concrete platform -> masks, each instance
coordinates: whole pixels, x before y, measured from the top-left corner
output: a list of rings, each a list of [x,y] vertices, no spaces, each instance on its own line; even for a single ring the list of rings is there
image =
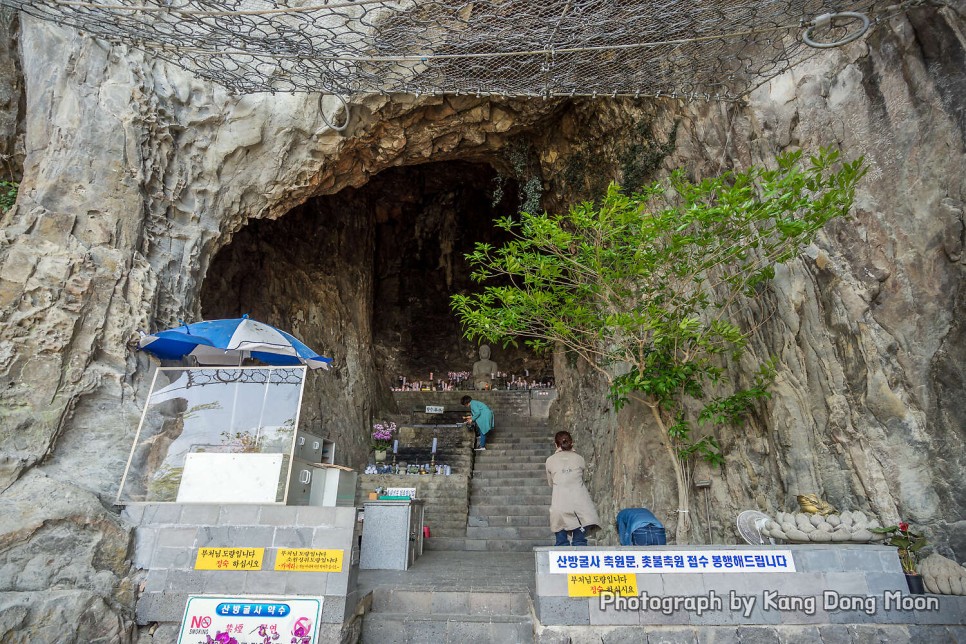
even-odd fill
[[[359,592],[365,594],[379,588],[386,588],[414,590],[481,592],[508,592],[525,591],[532,594],[535,589],[535,572],[533,552],[491,552],[425,551],[408,571],[376,570],[360,570],[358,576]]]

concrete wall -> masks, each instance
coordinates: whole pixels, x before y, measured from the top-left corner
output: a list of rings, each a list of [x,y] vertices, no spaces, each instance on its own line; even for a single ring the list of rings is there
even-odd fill
[[[139,504],[126,506],[122,514],[125,520],[135,525],[134,567],[140,570],[143,588],[136,603],[136,619],[139,626],[158,622],[175,640],[189,594],[324,596],[319,641],[338,641],[343,638],[343,625],[351,620],[360,601],[356,583],[361,526],[356,508],[265,505],[181,504]],[[344,549],[343,571],[338,573],[274,571],[276,554],[280,548]],[[194,569],[199,547],[265,548],[262,570],[254,571],[207,571]]]
[[[568,597],[567,574],[551,573],[549,552],[569,549],[543,547],[535,549],[536,569],[536,594],[534,600],[537,616],[543,626],[572,625],[609,626],[711,626],[843,624],[927,624],[957,626],[966,625],[966,597],[922,595],[918,597],[934,606],[926,610],[905,610],[893,600],[910,596],[894,547],[866,545],[845,545],[832,547],[787,545],[780,549],[792,551],[796,572],[686,573],[636,573],[638,592],[655,598],[710,596],[712,592],[723,600],[721,609],[705,611],[701,614],[682,605],[667,611],[646,608],[639,610],[615,609],[614,605],[602,607],[599,597]],[[649,555],[685,549],[689,551],[733,550],[739,553],[757,548],[746,546],[663,546],[659,547],[621,547],[621,554]],[[833,592],[839,598],[863,603],[848,610],[825,610],[825,592]],[[813,615],[793,606],[782,610],[782,597],[816,598]],[[754,598],[755,602],[745,616],[742,610],[733,610],[729,600],[732,592],[737,597]],[[575,548],[582,554],[614,550],[606,547]]]

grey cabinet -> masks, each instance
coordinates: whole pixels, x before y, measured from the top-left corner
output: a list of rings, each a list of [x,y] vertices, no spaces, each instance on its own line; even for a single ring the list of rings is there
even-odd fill
[[[424,505],[422,500],[408,500],[406,501],[371,501],[364,504],[364,516],[360,564],[360,569],[384,569],[407,570],[422,553],[423,545],[423,523]]]
[[[299,459],[294,459],[291,471],[286,505],[339,506],[354,506],[357,480],[357,473],[334,467],[327,467],[323,464],[307,462]]]
[[[335,443],[318,435],[302,431],[298,431],[295,439],[294,454],[294,458],[303,461],[310,463],[322,463],[335,464]]]

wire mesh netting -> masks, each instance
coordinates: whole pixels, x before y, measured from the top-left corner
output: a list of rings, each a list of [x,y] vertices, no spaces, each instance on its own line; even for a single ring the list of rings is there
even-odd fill
[[[77,28],[96,37],[137,47],[238,93],[271,92],[321,92],[345,96],[376,93],[501,95],[518,96],[670,95],[703,99],[735,100],[818,50],[804,43],[803,35],[816,18],[832,13],[845,14],[812,26],[811,38],[825,43],[841,42],[865,33],[862,21],[879,19],[898,8],[894,2],[821,0],[475,0],[98,0],[89,2],[65,0],[0,0],[0,4],[42,19]]]

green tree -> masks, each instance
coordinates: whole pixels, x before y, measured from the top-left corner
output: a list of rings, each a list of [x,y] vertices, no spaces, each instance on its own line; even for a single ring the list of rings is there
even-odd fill
[[[480,242],[468,257],[475,281],[486,284],[480,292],[452,295],[451,305],[463,325],[465,337],[509,344],[520,340],[539,352],[556,346],[595,367],[606,380],[616,409],[632,398],[649,407],[675,468],[680,511],[676,533],[678,544],[687,541],[690,472],[696,457],[717,465],[724,462],[714,432],[716,426],[737,424],[765,396],[776,369],[773,359],[757,366],[752,385],[741,389],[726,381],[727,365],[741,360],[750,334],[733,321],[734,306],[742,297],[754,297],[764,283],[775,275],[775,265],[795,258],[827,221],[847,214],[853,202],[855,186],[866,170],[862,160],[842,163],[837,152],[826,148],[806,161],[800,151],[779,156],[773,170],[759,167],[693,182],[681,170],[630,195],[612,183],[600,203],[578,203],[562,215],[524,213],[495,221],[497,227],[508,232],[512,240],[499,248]]]

